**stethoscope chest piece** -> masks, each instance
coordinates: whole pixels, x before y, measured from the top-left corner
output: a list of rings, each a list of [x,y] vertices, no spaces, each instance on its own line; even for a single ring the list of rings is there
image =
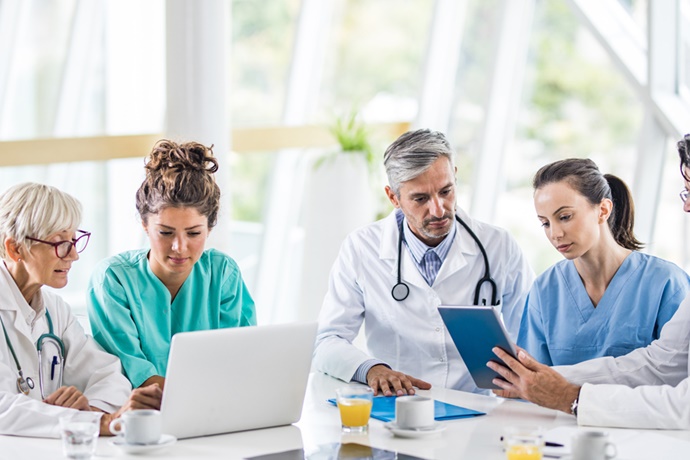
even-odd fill
[[[391,293],[393,298],[397,301],[401,301],[405,300],[408,296],[410,291],[406,283],[398,282],[392,289]]]
[[[17,380],[17,387],[19,391],[25,395],[29,394],[30,390],[34,389],[35,386],[32,378],[30,377],[24,378],[22,373],[20,370],[19,374],[19,378]]]

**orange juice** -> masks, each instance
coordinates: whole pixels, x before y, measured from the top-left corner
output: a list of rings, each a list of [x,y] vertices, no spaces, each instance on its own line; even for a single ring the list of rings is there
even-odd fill
[[[509,446],[506,455],[507,460],[542,460],[542,454],[541,450],[539,446],[526,444],[518,444]]]
[[[342,425],[350,427],[357,427],[366,426],[369,420],[372,407],[372,401],[368,399],[354,398],[349,399],[342,399],[337,402],[340,413]]]

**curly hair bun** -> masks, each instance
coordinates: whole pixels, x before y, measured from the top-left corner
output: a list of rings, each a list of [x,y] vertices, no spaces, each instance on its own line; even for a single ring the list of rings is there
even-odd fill
[[[220,190],[213,177],[218,168],[218,161],[213,155],[212,147],[207,147],[197,142],[188,142],[179,144],[171,140],[163,139],[155,144],[145,163],[146,178],[137,192],[137,209],[143,221],[151,214],[156,214],[164,207],[193,207],[208,218],[209,227],[213,227],[216,223],[220,200]]]
[[[164,174],[168,171],[174,173],[178,173],[185,170],[200,171],[206,171],[210,173],[215,173],[218,169],[218,165],[217,161],[213,155],[212,148],[196,142],[190,142],[179,144],[169,140],[164,139],[157,142],[149,155],[146,165],[147,174],[152,174],[157,172]]]

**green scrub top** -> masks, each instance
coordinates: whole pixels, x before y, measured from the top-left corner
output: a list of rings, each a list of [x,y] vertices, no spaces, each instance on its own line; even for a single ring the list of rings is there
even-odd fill
[[[91,278],[87,294],[88,312],[94,338],[104,349],[120,358],[125,374],[134,387],[138,387],[152,375],[165,376],[171,340],[174,333],[183,332],[255,325],[256,319],[254,303],[242,279],[239,268],[232,258],[214,249],[204,251],[172,302],[170,292],[151,270],[147,257],[149,249],[125,252],[105,260],[98,264]]]

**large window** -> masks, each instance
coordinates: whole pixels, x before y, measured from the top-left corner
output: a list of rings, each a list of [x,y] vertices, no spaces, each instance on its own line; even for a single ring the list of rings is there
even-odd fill
[[[690,103],[690,0],[681,0],[680,7],[680,30],[681,32],[679,37],[680,43],[679,78],[679,90],[680,94],[684,99],[686,103]]]
[[[518,132],[514,143],[510,145],[506,158],[506,191],[501,195],[497,223],[510,229],[521,242],[537,274],[561,257],[544,236],[533,207],[531,181],[535,172],[542,166],[550,162],[571,157],[588,157],[595,161],[603,173],[613,173],[632,185],[639,128],[642,116],[642,105],[626,81],[615,68],[602,48],[579,22],[566,2],[552,1],[537,3],[532,34],[526,86],[518,119]]]
[[[416,116],[416,106],[418,98],[434,3],[430,0],[423,0],[412,2],[401,2],[394,0],[351,0],[336,2],[338,7],[334,14],[332,31],[327,38],[328,43],[323,80],[316,121],[332,121],[334,117],[353,108],[364,110],[367,119],[372,121],[412,119]]]
[[[232,0],[232,35],[230,69],[232,77],[230,98],[232,125],[238,127],[276,125],[281,124],[286,96],[287,82],[301,3],[299,0],[267,0],[258,2],[254,0]]]
[[[356,108],[367,122],[409,121],[414,127],[441,101],[425,94],[435,62],[431,45],[456,43],[444,69],[451,75],[440,99],[448,105],[435,129],[445,129],[457,152],[459,205],[479,214],[474,194],[492,192],[490,221],[512,231],[538,273],[561,258],[544,236],[533,210],[531,179],[540,166],[565,157],[588,157],[597,162],[603,172],[615,174],[634,187],[638,155],[646,133],[643,119],[654,119],[664,107],[652,106],[643,81],[636,84],[604,34],[595,33],[587,17],[595,4],[580,0],[460,0],[452,5],[457,26],[448,30],[439,12],[452,3],[429,0],[226,0],[229,8],[227,101],[221,101],[231,115],[228,130],[283,125],[325,125]],[[166,84],[166,9],[172,6],[161,0],[50,1],[46,0],[0,1],[0,141],[57,137],[94,136],[165,132],[167,101]],[[299,257],[304,241],[304,192],[315,158],[324,152],[300,149],[233,152],[220,168],[231,178],[224,193],[232,196],[227,249],[239,262],[252,295],[258,291],[262,274],[273,267],[282,278],[271,278],[261,289],[276,292],[270,308],[296,308],[290,293],[301,279],[313,279]],[[85,287],[95,264],[107,256],[147,244],[134,208],[134,193],[143,178],[142,153],[131,159],[0,168],[0,191],[16,183],[30,180],[53,184],[77,196],[84,205],[84,228],[94,231],[90,246],[73,269],[69,286],[60,293],[78,308],[83,308]],[[687,223],[676,194],[681,189],[671,123],[657,123],[669,140],[666,150],[640,153],[664,156],[663,177],[658,178],[660,193],[653,240],[648,242],[648,251],[684,265],[690,255],[690,248],[679,249]],[[634,29],[634,53],[646,53],[643,43],[654,23],[648,20],[650,0],[621,0],[605,3],[605,11],[618,13],[624,20],[605,22]],[[680,21],[677,94],[690,106],[690,0],[677,0],[679,18],[668,17],[669,24]],[[494,150],[503,152],[498,182],[486,185],[478,172],[493,152],[485,146],[490,132],[503,138]],[[501,51],[506,43],[525,38],[526,64],[516,73],[502,71]],[[379,217],[391,209],[381,190],[386,180],[379,168],[371,177]],[[520,102],[496,104],[496,86],[515,81]],[[508,14],[516,3],[524,6],[526,30],[507,27],[519,19]],[[381,135],[372,139],[378,160],[392,139]],[[504,130],[487,131],[493,120],[506,119],[506,112],[516,113]],[[340,210],[323,209],[325,220]],[[270,244],[271,235],[289,235]]]

